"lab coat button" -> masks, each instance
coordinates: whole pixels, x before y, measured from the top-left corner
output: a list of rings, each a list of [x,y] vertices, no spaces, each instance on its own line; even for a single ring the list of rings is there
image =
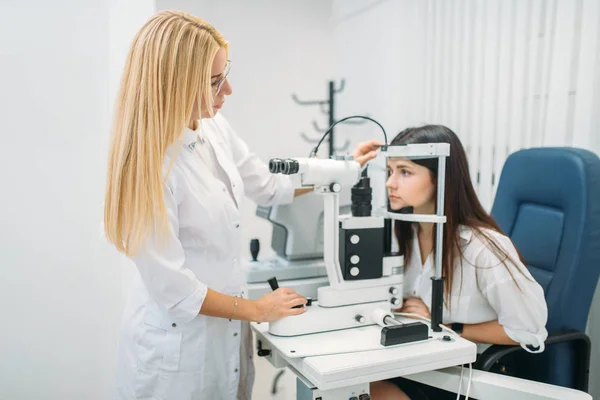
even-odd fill
[[[234,368],[236,369],[233,371],[237,373],[238,372],[238,368]]]
[[[233,335],[234,337],[238,335],[238,334],[236,331]]]
[[[239,224],[235,224],[235,228],[239,228],[241,226]]]
[[[172,327],[175,328],[177,327],[177,324],[176,323],[172,323]]]

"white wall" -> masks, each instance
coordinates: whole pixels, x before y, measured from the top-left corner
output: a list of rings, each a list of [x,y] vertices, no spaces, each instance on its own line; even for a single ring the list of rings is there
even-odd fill
[[[541,146],[576,146],[595,149],[597,141],[599,88],[598,83],[598,33],[599,3],[595,0],[522,0],[481,2],[473,0],[429,0],[423,22],[427,28],[426,33],[428,51],[423,63],[427,67],[426,90],[426,117],[428,121],[447,125],[456,130],[468,150],[473,178],[480,174],[477,190],[483,205],[489,209],[493,200],[498,178],[507,155],[521,148]]]
[[[336,112],[338,118],[356,114],[369,116],[380,122],[386,130],[389,142],[403,128],[424,123],[425,95],[423,88],[425,84],[425,70],[422,63],[425,55],[425,28],[422,23],[424,11],[423,1],[419,0],[392,1],[388,0],[334,0],[332,6],[335,48],[335,76],[346,79],[346,89],[337,96],[338,106]],[[351,139],[350,152],[358,143],[372,138],[383,140],[381,130],[373,123],[367,122],[361,125],[342,125],[336,132],[336,142],[342,145],[346,138]],[[385,172],[383,163],[379,163],[380,171],[371,166],[372,186],[384,188]],[[386,201],[385,189],[374,192],[374,204],[383,205]]]
[[[0,399],[106,399],[113,372],[112,362],[121,306],[115,257],[99,238],[101,221],[107,124],[109,111],[108,96],[108,7],[102,0],[84,2],[0,3],[0,53],[2,57],[0,80],[0,118],[1,144],[0,171],[2,184],[0,238],[2,258],[0,272],[0,318],[2,325],[0,336]]]
[[[96,0],[83,2],[70,1],[48,2],[0,2],[0,88],[0,173],[4,188],[0,204],[0,247],[2,256],[0,271],[0,318],[3,322],[0,337],[0,399],[110,399],[113,384],[118,329],[125,299],[123,285],[126,280],[121,258],[101,237],[102,207],[112,99],[124,57],[123,50],[142,21],[135,17],[144,14],[144,21],[153,9],[152,2],[137,1],[126,5]],[[118,23],[108,24],[112,12]]]

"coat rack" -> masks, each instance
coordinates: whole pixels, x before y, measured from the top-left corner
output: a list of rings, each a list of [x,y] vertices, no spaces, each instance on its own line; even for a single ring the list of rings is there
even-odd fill
[[[328,100],[313,100],[307,101],[299,100],[295,94],[290,95],[297,104],[304,106],[315,105],[319,105],[321,112],[328,115],[328,123],[327,127],[331,126],[336,121],[335,116],[335,95],[342,92],[345,86],[345,80],[342,78],[339,88],[335,88],[335,81],[328,81]],[[339,147],[335,147],[335,139],[334,130],[331,130],[328,137],[329,141],[329,157],[333,156],[336,151],[344,151],[350,146],[350,141],[346,139],[343,146]],[[299,134],[307,143],[316,143],[321,139],[321,135],[325,133],[326,129],[321,128],[315,120],[313,120],[312,125],[317,132],[321,134],[315,138],[311,138],[303,132]],[[343,122],[344,124],[359,125],[367,122],[363,120],[350,120]]]

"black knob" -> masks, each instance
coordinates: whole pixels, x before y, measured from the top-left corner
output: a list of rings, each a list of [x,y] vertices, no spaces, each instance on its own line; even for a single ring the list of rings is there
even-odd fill
[[[329,188],[331,192],[336,193],[340,192],[342,188],[341,184],[337,183],[338,182],[335,182],[331,183]]]
[[[257,353],[259,357],[263,357],[268,356],[271,354],[271,350],[265,349],[261,349],[260,351],[259,349]]]
[[[299,169],[299,163],[297,160],[293,159],[286,159],[282,161],[282,166],[280,171],[281,173],[286,175],[290,175],[298,173]]]
[[[277,290],[279,287],[278,282],[276,277],[273,277],[267,280],[270,286],[273,291]]]
[[[257,342],[257,353],[259,357],[263,357],[268,356],[271,354],[271,350],[262,348],[262,343],[259,339]]]
[[[370,186],[370,178],[363,175],[360,180],[356,185],[352,187],[351,192],[351,208],[352,216],[357,217],[366,217],[371,216],[372,206],[372,189]]]
[[[260,249],[260,246],[259,239],[251,239],[250,244],[250,250],[252,258],[252,261],[257,261],[257,257]]]
[[[282,160],[277,158],[274,158],[269,161],[269,171],[272,173],[280,173],[283,165],[283,161]]]
[[[305,306],[307,307],[312,305],[312,298],[310,297],[306,297],[307,303],[305,305],[301,305],[293,306],[292,308],[294,309],[301,308]]]

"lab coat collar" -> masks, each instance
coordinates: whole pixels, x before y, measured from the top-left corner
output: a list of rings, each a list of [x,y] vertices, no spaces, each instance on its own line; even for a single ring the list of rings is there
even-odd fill
[[[183,136],[183,145],[188,147],[193,145],[197,142],[198,138],[197,135],[197,131],[193,131],[187,127],[184,129]]]
[[[188,127],[185,128],[183,134],[183,145],[193,150],[198,142],[202,143],[206,140],[206,136],[202,130],[202,125],[200,120],[198,120],[197,123],[198,128],[194,131]]]

